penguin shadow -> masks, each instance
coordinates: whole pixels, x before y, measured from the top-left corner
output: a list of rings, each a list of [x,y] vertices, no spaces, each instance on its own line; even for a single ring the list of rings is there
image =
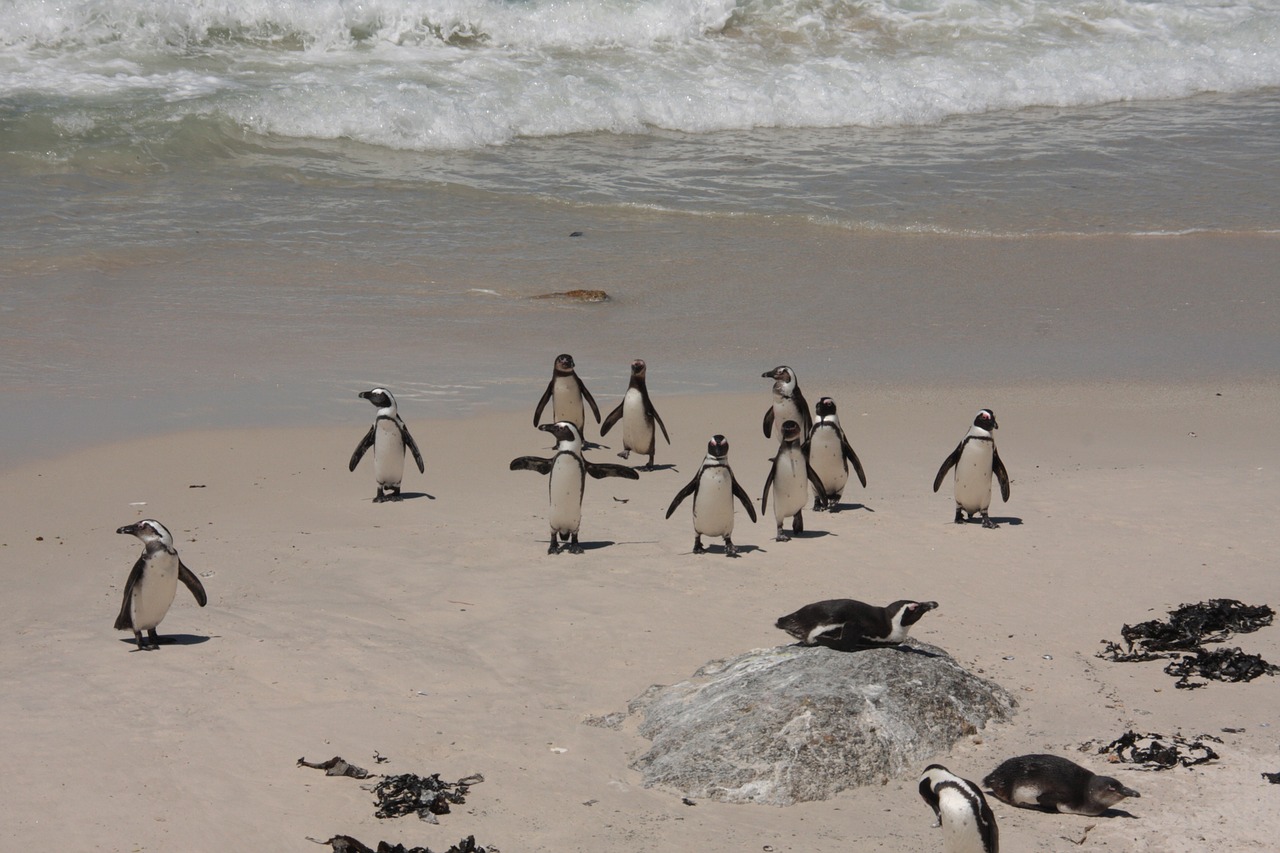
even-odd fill
[[[669,464],[655,464],[652,466],[641,465],[632,467],[638,472],[676,471],[677,471],[676,465],[667,463]]]
[[[183,646],[203,644],[212,638],[208,636],[188,634],[167,634],[157,636],[156,643],[161,646],[170,645]],[[133,651],[143,651],[137,648],[135,637],[120,637],[119,641],[134,646]]]
[[[1137,816],[1123,809],[1109,808],[1098,815],[1086,815],[1088,817],[1141,819]],[[1036,805],[1023,805],[1021,806],[1010,806],[1016,809],[1058,816],[1064,815],[1055,808]],[[1000,800],[991,789],[984,789],[984,793],[993,799]]]
[[[876,511],[870,507],[860,503],[839,503],[818,512],[825,512],[829,514],[837,514],[848,511],[865,511],[874,513]]]
[[[402,492],[400,495],[400,500],[414,500],[424,498],[433,501],[437,499],[434,495],[424,492]]]
[[[682,553],[687,556],[726,556],[726,548],[722,545],[706,544],[704,547],[704,553],[698,554],[692,550]],[[768,553],[758,545],[745,544],[747,545],[739,544],[735,546],[736,548],[736,554],[732,556],[736,558],[748,553],[755,552]]]
[[[1007,517],[990,516],[990,520],[998,525],[1020,526],[1024,523],[1022,517],[1005,516]],[[982,525],[982,519],[976,515],[975,517],[966,519],[960,523],[961,526],[968,525]]]
[[[813,645],[807,645],[801,642],[792,643],[791,647],[810,648],[819,646],[843,653],[855,653],[878,649],[922,656],[928,658],[939,658],[943,655],[916,646],[905,644],[890,645],[880,644],[871,644],[820,639]]]

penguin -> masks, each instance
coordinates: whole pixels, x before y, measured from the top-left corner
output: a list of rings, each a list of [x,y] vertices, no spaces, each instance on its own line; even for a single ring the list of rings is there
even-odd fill
[[[378,409],[373,424],[357,446],[350,459],[349,468],[353,473],[366,451],[373,446],[373,465],[377,488],[373,502],[398,501],[400,497],[406,447],[412,453],[421,474],[426,472],[421,454],[405,423],[398,413],[396,400],[390,391],[384,388],[378,387],[358,393],[358,397],[366,399]]]
[[[799,424],[793,420],[786,420],[781,426],[782,443],[775,457],[764,487],[761,514],[766,510],[771,485],[774,491],[777,528],[776,541],[782,542],[791,539],[783,531],[783,524],[786,518],[793,517],[792,533],[797,534],[803,532],[802,511],[808,500],[807,480],[812,483],[819,499],[825,503],[827,498],[824,486],[809,464],[801,443],[802,436]]]
[[[895,601],[884,608],[849,599],[832,599],[809,604],[792,613],[779,618],[774,626],[792,635],[804,646],[821,645],[842,650],[851,650],[902,644],[907,638],[911,627],[928,612],[937,608],[939,603],[932,601],[923,602],[908,600]]]
[[[565,420],[551,424],[544,424],[538,428],[553,434],[557,441],[555,454],[550,458],[526,456],[513,459],[510,464],[510,470],[531,470],[549,476],[550,511],[548,519],[551,531],[549,554],[557,554],[562,549],[556,540],[568,541],[567,551],[579,555],[583,550],[577,541],[581,518],[581,505],[586,475],[596,478],[619,477],[635,480],[640,478],[634,469],[620,464],[587,462],[582,455],[583,438],[576,425]]]
[[[649,456],[648,462],[643,466],[643,470],[653,470],[656,447],[656,436],[655,423],[661,428],[664,438],[670,446],[669,436],[662,420],[652,403],[647,390],[645,361],[637,359],[632,362],[629,386],[622,401],[603,421],[600,433],[603,437],[620,418],[623,425],[623,451],[617,455],[626,460],[632,451]]]
[[[114,625],[115,630],[133,630],[139,650],[158,649],[159,641],[156,629],[167,613],[175,597],[178,581],[182,582],[191,592],[200,607],[207,605],[207,595],[200,580],[181,560],[174,546],[172,536],[164,525],[154,519],[146,519],[133,524],[117,528],[117,534],[131,534],[143,542],[144,550],[132,568],[125,585],[121,608]],[[144,644],[142,630],[147,631],[148,639]]]
[[[955,466],[954,494],[956,503],[955,524],[965,524],[965,512],[971,520],[976,513],[981,515],[983,528],[995,529],[999,526],[989,518],[988,511],[991,499],[991,481],[993,473],[1000,485],[1002,500],[1007,503],[1010,495],[1009,477],[997,451],[992,433],[998,426],[992,409],[981,409],[975,418],[972,426],[964,438],[942,464],[935,478],[932,491],[937,492],[947,472]]]
[[[849,477],[849,468],[851,464],[862,486],[866,488],[866,478],[861,462],[851,447],[841,427],[836,411],[836,404],[831,397],[821,397],[815,406],[816,419],[805,443],[805,452],[812,467],[823,483],[828,499],[824,502],[815,497],[813,510],[839,512],[839,501]]]
[[[757,521],[756,513],[748,495],[735,479],[727,460],[729,443],[723,435],[716,434],[709,440],[707,452],[699,470],[691,481],[675,495],[666,513],[668,520],[684,499],[693,494],[693,521],[695,532],[694,554],[707,553],[700,540],[703,535],[723,537],[726,557],[738,557],[738,550],[730,538],[734,525],[734,511],[733,502],[735,498],[741,503],[753,523]]]
[[[983,779],[983,784],[1000,800],[1010,805],[1061,813],[1097,816],[1127,797],[1137,798],[1141,795],[1112,777],[1100,776],[1065,758],[1047,754],[1031,754],[1007,759]]]
[[[945,853],[999,853],[998,829],[994,816],[980,788],[975,784],[952,773],[941,764],[930,764],[923,772],[919,781],[919,794],[932,809],[937,820],[935,824],[943,829]]]
[[[807,402],[800,390],[795,372],[789,366],[779,366],[762,374],[762,378],[774,378],[773,393],[774,402],[764,415],[763,426],[764,436],[768,438],[775,434],[775,422],[779,428],[776,433],[780,442],[782,441],[781,425],[787,420],[793,420],[802,426],[802,437],[808,436],[812,426],[812,419]]]
[[[554,422],[566,421],[572,423],[582,435],[585,425],[585,411],[584,402],[590,406],[598,424],[601,420],[599,410],[592,396],[576,373],[574,360],[570,354],[561,354],[556,357],[553,369],[553,375],[536,408],[533,418],[533,424],[537,428],[543,411],[548,401],[552,401],[553,417]]]

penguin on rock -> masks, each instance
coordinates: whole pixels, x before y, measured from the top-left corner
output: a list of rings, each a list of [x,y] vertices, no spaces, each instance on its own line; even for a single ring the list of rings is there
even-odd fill
[[[852,599],[829,599],[810,604],[778,619],[774,625],[807,646],[820,645],[847,651],[897,645],[905,642],[912,626],[927,613],[937,608],[939,603],[932,601],[923,602],[908,600],[898,600],[882,608]]]

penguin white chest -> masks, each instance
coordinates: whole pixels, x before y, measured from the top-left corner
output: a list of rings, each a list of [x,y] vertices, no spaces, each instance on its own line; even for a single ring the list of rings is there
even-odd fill
[[[782,434],[782,424],[789,419],[804,427],[804,417],[799,407],[791,397],[775,397],[773,411],[774,415],[773,428],[773,435],[781,442]]]
[[[711,536],[727,536],[732,533],[734,522],[734,514],[731,472],[725,466],[708,467],[702,471],[693,504],[693,522],[695,531],[699,534]]]
[[[775,475],[773,483],[775,517],[778,523],[802,510],[808,501],[808,478],[805,457],[798,447],[781,449],[775,462]]]
[[[575,425],[581,433],[585,423],[584,402],[575,376],[558,376],[554,379],[553,388],[553,412],[555,421],[566,421]]]
[[[976,816],[968,800],[956,791],[944,790],[939,797],[939,810],[944,840],[944,849],[950,853],[985,853]]]
[[[403,477],[405,449],[399,426],[395,422],[387,418],[379,418],[375,429],[374,452],[374,472],[376,481],[383,486],[399,486]]]
[[[642,454],[649,454],[653,447],[655,431],[653,421],[646,416],[643,398],[639,390],[630,387],[624,397],[622,422],[624,448]]]
[[[549,479],[550,502],[549,525],[554,532],[570,534],[577,532],[580,526],[584,476],[581,465],[577,458],[571,453],[562,453],[557,456],[553,464]]]
[[[829,426],[816,426],[813,432],[810,447],[809,463],[822,482],[828,494],[838,494],[842,492],[848,480],[848,468],[844,455],[842,442],[836,429]]]
[[[978,440],[969,440],[965,444],[956,466],[955,481],[955,498],[957,505],[969,513],[987,510],[990,506],[992,485],[992,469],[994,453],[994,445],[992,441]]]
[[[176,553],[157,551],[148,560],[141,578],[134,586],[130,605],[132,625],[138,631],[156,628],[165,616],[175,597],[179,574],[179,559]]]

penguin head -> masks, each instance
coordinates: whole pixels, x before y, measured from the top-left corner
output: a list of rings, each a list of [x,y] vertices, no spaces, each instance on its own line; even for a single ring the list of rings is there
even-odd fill
[[[900,600],[889,605],[888,609],[892,615],[893,621],[898,621],[904,628],[913,625],[928,612],[939,607],[938,603],[934,601],[922,602],[907,600]]]
[[[718,460],[722,460],[726,458],[729,450],[729,444],[727,440],[723,435],[717,434],[712,437],[709,441],[707,450],[708,456]]]
[[[832,398],[824,396],[818,400],[815,406],[815,413],[821,418],[836,414],[836,406],[835,402]]]
[[[795,442],[802,440],[801,428],[799,424],[792,420],[785,420],[782,425],[782,438],[783,442]]]
[[[631,372],[633,377],[638,378],[645,378],[647,366],[645,361],[641,359],[635,359],[631,365]]]
[[[563,375],[572,374],[575,369],[575,362],[571,355],[567,354],[561,354],[556,357],[554,368],[555,373]]]
[[[555,436],[557,443],[557,449],[567,449],[581,451],[582,437],[577,427],[569,422],[561,421],[541,425],[537,429],[551,433]]]
[[[367,391],[359,392],[359,397],[367,400],[380,410],[388,410],[388,413],[394,415],[397,408],[396,400],[390,391],[381,387],[376,387]]]
[[[794,381],[795,374],[790,367],[783,365],[762,373],[762,378],[771,378],[778,382],[785,384]]]
[[[997,429],[998,425],[993,411],[989,409],[982,409],[977,414],[973,423],[974,426],[990,431]]]
[[[153,519],[145,519],[130,525],[124,526],[117,529],[117,534],[128,534],[133,535],[146,544],[153,542],[158,542],[169,549],[173,549],[173,540],[171,534],[164,525]]]
[[[1141,796],[1138,792],[1123,785],[1119,780],[1106,776],[1094,776],[1089,782],[1088,788],[1089,798],[1093,803],[1104,805],[1108,808],[1128,797],[1133,797],[1137,798]]]

